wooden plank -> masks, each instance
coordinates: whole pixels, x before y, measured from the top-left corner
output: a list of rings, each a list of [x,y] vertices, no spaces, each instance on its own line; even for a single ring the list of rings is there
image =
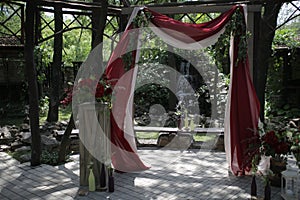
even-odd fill
[[[82,1],[75,1],[57,0],[36,0],[37,5],[40,6],[53,7],[59,5],[63,7],[64,8],[82,10],[92,10],[96,8],[100,8],[102,7],[102,3],[98,3],[92,2],[91,3]],[[109,13],[120,13],[121,11],[121,7],[117,6],[110,5],[108,8]],[[25,2],[26,2],[30,0],[22,0]]]
[[[76,1],[69,1],[63,0],[65,1],[59,0],[36,0],[37,5],[42,6],[48,6],[53,7],[54,5],[59,6],[57,5],[64,7],[64,8],[79,9],[85,10],[90,9],[90,10],[94,8],[101,8],[101,4],[97,3],[92,3]],[[27,1],[29,0],[24,0]]]

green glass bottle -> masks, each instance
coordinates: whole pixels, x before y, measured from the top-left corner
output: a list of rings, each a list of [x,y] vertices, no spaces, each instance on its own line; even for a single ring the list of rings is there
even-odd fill
[[[193,131],[194,131],[195,127],[194,119],[192,118],[190,122],[190,130]]]
[[[186,109],[185,108],[185,113],[184,126],[185,129],[188,129],[189,124],[188,113]]]
[[[96,190],[95,185],[95,178],[92,168],[90,168],[89,177],[88,176],[89,187],[89,191],[95,191]]]

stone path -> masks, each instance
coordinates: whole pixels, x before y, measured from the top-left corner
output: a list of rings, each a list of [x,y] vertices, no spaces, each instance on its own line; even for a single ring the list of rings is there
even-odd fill
[[[185,151],[151,149],[138,150],[141,158],[151,164],[151,169],[140,173],[133,173],[115,174],[115,193],[101,192],[91,192],[86,196],[78,196],[79,184],[79,166],[78,155],[72,156],[73,161],[60,166],[53,167],[46,165],[42,165],[38,167],[30,167],[28,163],[20,164],[5,153],[0,152],[0,199],[5,200],[9,199],[14,200],[32,199],[59,200],[76,199],[80,200],[91,199],[103,200],[107,199],[118,200],[175,200],[234,199],[249,199],[251,181],[251,177],[236,177],[228,174],[226,165],[225,153],[196,150]],[[280,200],[280,188],[276,188],[272,187],[272,200]],[[263,197],[263,185],[262,178],[258,176],[258,195]]]

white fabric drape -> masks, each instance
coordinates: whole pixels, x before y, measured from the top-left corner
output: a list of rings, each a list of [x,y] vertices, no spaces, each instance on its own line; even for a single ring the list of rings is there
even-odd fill
[[[209,46],[215,44],[220,36],[225,30],[226,27],[225,27],[220,31],[214,35],[206,39],[204,39],[198,42],[194,40],[188,36],[180,32],[175,32],[174,30],[170,30],[163,28],[157,28],[153,23],[149,22],[149,26],[152,31],[160,38],[165,42],[170,45],[177,48],[181,49],[192,50],[197,50],[208,47]],[[189,42],[189,43],[184,42],[176,39],[177,38],[172,37],[168,34],[166,34],[170,31],[172,31],[173,35],[175,33],[179,35],[181,35],[187,38]]]

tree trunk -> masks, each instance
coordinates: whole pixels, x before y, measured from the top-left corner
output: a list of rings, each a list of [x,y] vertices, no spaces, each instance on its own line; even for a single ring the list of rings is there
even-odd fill
[[[49,122],[54,122],[58,121],[59,104],[60,99],[59,98],[61,88],[61,77],[62,55],[62,50],[63,40],[62,36],[63,36],[62,32],[61,32],[63,28],[63,20],[62,7],[60,6],[55,6],[55,11],[54,15],[55,23],[55,31],[54,44],[54,48],[53,63],[51,69],[51,91],[49,104],[49,110],[47,120]]]
[[[267,1],[264,6],[264,10],[260,22],[260,28],[258,41],[258,45],[257,62],[258,66],[255,67],[254,74],[254,82],[257,94],[260,102],[261,108],[260,119],[264,122],[264,117],[265,95],[265,90],[268,71],[268,67],[270,63],[270,59],[272,54],[272,43],[275,33],[275,29],[277,24],[277,20],[278,14],[283,3],[271,1]]]
[[[34,61],[34,20],[35,6],[34,0],[29,0],[26,5],[26,21],[25,32],[26,36],[25,47],[25,65],[28,84],[29,104],[29,108],[30,126],[32,139],[31,150],[31,166],[35,166],[40,165],[41,147],[41,139],[39,131],[39,110],[38,93],[37,80],[36,67]]]

